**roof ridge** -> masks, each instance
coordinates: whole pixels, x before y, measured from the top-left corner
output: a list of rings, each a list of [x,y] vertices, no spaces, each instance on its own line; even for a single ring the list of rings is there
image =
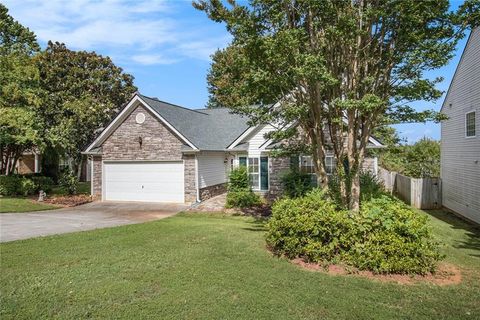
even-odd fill
[[[170,105],[171,106],[189,111],[195,112],[200,114],[209,116],[209,114],[198,111],[196,111],[200,109],[192,109],[181,106],[168,102],[160,100],[157,98],[155,98],[149,97],[139,93],[138,95],[142,97],[142,98],[146,98],[155,101]]]

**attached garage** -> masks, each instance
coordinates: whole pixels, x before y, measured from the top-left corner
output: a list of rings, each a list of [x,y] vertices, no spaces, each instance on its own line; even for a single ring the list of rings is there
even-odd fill
[[[103,167],[103,175],[104,189],[103,200],[129,201],[162,202],[184,202],[184,165],[183,161],[164,161],[160,162],[146,161],[118,161],[113,162],[104,162]]]

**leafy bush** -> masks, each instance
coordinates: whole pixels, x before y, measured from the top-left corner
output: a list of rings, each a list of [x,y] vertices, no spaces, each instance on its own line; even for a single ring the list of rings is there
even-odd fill
[[[360,195],[361,201],[366,201],[370,200],[374,198],[378,198],[381,196],[386,194],[385,188],[383,184],[376,175],[369,171],[364,171],[360,173]]]
[[[31,179],[34,183],[36,187],[35,191],[38,192],[41,190],[42,190],[48,193],[49,192],[52,190],[54,183],[53,179],[49,177],[43,176],[32,176]]]
[[[67,168],[62,173],[60,177],[59,182],[60,186],[64,188],[68,194],[76,194],[78,186],[78,182],[79,182],[77,177],[72,170]]]
[[[307,174],[308,173],[303,173],[297,170],[289,170],[281,177],[281,181],[283,185],[285,195],[289,197],[294,198],[303,196],[313,188],[311,179],[311,175]]]
[[[229,180],[228,189],[229,191],[246,190],[250,190],[250,183],[246,166],[240,166],[237,168],[235,168],[230,171],[229,176]]]
[[[266,237],[267,243],[276,254],[284,255],[290,258],[300,257],[308,261],[326,263],[335,263],[342,262],[355,267],[381,273],[414,273],[423,274],[435,270],[438,260],[442,259],[438,249],[438,244],[434,241],[425,216],[418,214],[409,207],[398,200],[385,196],[364,202],[359,213],[351,213],[345,210],[337,210],[336,206],[326,193],[316,188],[302,198],[292,199],[288,198],[277,201],[274,205],[272,211],[272,216],[267,225],[268,229]]]
[[[1,175],[0,178],[0,195],[7,196],[17,195],[20,190],[20,187],[21,177],[20,177],[16,175]]]
[[[352,240],[353,225],[347,211],[338,211],[335,204],[323,190],[315,189],[302,198],[285,198],[274,203],[272,210],[272,215],[267,225],[268,230],[266,238],[267,243],[275,253],[286,256],[290,258],[301,257],[309,261],[332,261],[336,259],[338,254],[348,249],[352,244],[348,245]]]
[[[443,258],[439,251],[439,245],[434,240],[429,226],[427,216],[418,213],[401,201],[385,196],[364,203],[361,209],[360,221],[361,225],[361,241],[357,242],[350,252],[348,258],[350,262],[360,269],[366,269],[381,273],[417,273],[422,274],[435,271],[436,266],[438,261]]]
[[[377,198],[383,195],[387,195],[383,184],[374,174],[369,171],[362,171],[360,174],[360,198],[361,202],[370,200],[374,198]],[[329,194],[336,204],[341,204],[342,202],[340,190],[339,178],[334,175],[329,177]]]
[[[227,192],[226,205],[227,208],[246,208],[258,205],[260,205],[262,202],[259,195],[255,194],[253,191],[246,189],[248,190],[241,190],[231,191]]]
[[[18,193],[24,196],[30,195],[34,194],[36,190],[36,186],[34,182],[32,180],[25,177],[22,177],[20,180],[19,188]]]

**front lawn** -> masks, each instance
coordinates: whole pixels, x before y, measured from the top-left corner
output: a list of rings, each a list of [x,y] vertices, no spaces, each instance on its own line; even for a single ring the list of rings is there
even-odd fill
[[[37,211],[55,209],[59,207],[57,206],[43,203],[32,200],[28,198],[8,197],[0,197],[0,213],[13,213],[22,212]]]
[[[77,194],[90,194],[91,182],[78,182]],[[68,194],[64,187],[57,185],[52,188],[52,190],[49,195],[55,196],[62,195],[66,195]]]
[[[1,295],[0,318],[5,319],[59,318],[188,319],[413,319],[475,319],[480,317],[480,258],[479,231],[451,215],[436,211],[431,219],[436,236],[447,244],[442,249],[447,255],[447,262],[459,265],[463,272],[463,281],[458,285],[440,286],[424,283],[409,285],[381,282],[353,276],[333,276],[319,272],[306,271],[282,258],[273,257],[265,248],[263,223],[250,218],[191,213],[148,223],[1,244]]]

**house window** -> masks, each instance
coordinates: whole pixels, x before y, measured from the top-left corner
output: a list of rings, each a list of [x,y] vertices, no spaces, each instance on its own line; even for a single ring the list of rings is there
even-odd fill
[[[474,111],[466,114],[465,119],[466,133],[466,137],[475,137],[476,135],[475,113]]]
[[[301,156],[300,159],[300,171],[304,173],[313,174],[315,174],[315,171],[312,157],[310,156]],[[325,161],[325,165],[326,173],[330,175],[334,173],[335,169],[335,160],[333,156],[326,156]]]
[[[259,189],[259,177],[260,169],[259,162],[259,158],[248,158],[248,170],[250,178],[250,182],[253,189]]]

